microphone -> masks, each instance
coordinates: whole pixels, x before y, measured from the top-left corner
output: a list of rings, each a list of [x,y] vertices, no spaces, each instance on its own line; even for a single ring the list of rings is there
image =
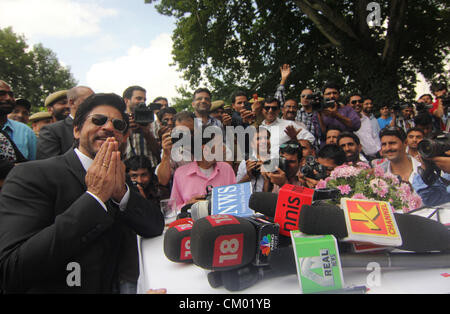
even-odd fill
[[[210,215],[211,213],[211,202],[208,200],[203,200],[205,201],[200,201],[193,204],[190,209],[191,215],[191,217],[194,221],[199,219]]]
[[[258,267],[251,264],[238,269],[212,272],[208,274],[208,280],[211,287],[217,288],[223,285],[228,291],[240,291],[248,288],[263,280],[295,274],[297,274],[297,269],[295,263],[295,255],[291,246],[279,250],[273,256],[269,266],[263,267]],[[381,268],[390,268],[394,267],[403,268],[446,268],[450,266],[450,254],[438,253],[375,253],[353,254],[345,253],[340,255],[340,259],[342,267],[355,268],[366,268],[368,264],[373,262],[378,263]]]
[[[450,233],[446,226],[436,221],[419,216],[393,213],[402,239],[402,245],[395,248],[421,253],[434,251],[445,252],[450,252]],[[346,238],[348,234],[345,219],[345,215],[343,210],[336,206],[329,205],[325,206],[312,206],[306,205],[301,208],[299,219],[299,230],[305,234],[314,235],[323,235],[330,234],[339,239]]]
[[[191,233],[191,251],[194,264],[205,269],[222,271],[241,267],[250,263],[260,266],[268,264],[271,257],[271,253],[278,248],[278,244],[279,226],[260,217],[250,217],[246,218],[229,215],[211,215],[199,219],[194,222]]]
[[[164,253],[169,260],[173,262],[180,263],[192,263],[191,244],[191,234],[192,226],[191,222],[186,224],[176,225],[170,228],[168,228],[164,235],[164,239],[163,243]]]
[[[335,189],[328,189],[316,190],[303,187],[286,184],[280,190],[278,194],[267,192],[253,192],[249,199],[249,207],[255,211],[264,214],[269,217],[273,217],[275,222],[280,225],[280,234],[290,237],[290,230],[298,230],[299,216],[300,211],[303,205],[311,205],[313,201],[335,198],[339,196],[339,191]]]

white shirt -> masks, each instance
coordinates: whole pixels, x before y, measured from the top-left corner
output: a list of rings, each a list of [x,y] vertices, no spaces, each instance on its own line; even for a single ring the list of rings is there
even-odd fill
[[[363,152],[367,155],[371,156],[376,154],[381,148],[381,142],[379,138],[379,134],[380,130],[378,122],[374,116],[373,119],[369,118],[362,113],[361,120],[361,126],[359,130],[355,132],[360,140],[362,147]]]
[[[74,150],[80,161],[85,171],[88,171],[93,162],[93,159],[92,159],[81,152],[76,148]],[[127,190],[127,191],[122,199],[119,204],[113,200],[112,201],[117,204],[118,204],[121,211],[124,211],[127,205],[129,199],[130,193],[128,186],[126,184]],[[103,208],[107,211],[107,208],[103,201],[98,198],[97,196],[92,193],[88,191],[85,191],[93,197],[101,204]]]
[[[413,180],[415,175],[418,174],[417,168],[422,165],[421,164],[418,160],[410,156],[407,157],[412,161],[412,167],[413,169],[408,179],[408,180],[412,187]],[[390,161],[386,159],[387,165],[386,173],[390,173],[392,174],[391,168]]]
[[[262,126],[269,130],[270,134],[271,155],[279,156],[279,145],[287,142],[292,139],[285,133],[286,126],[292,125],[295,129],[299,130],[299,125],[294,121],[277,118],[275,121],[268,125],[264,119],[261,125]],[[313,146],[315,138],[310,132],[305,129],[307,128],[302,128],[300,132],[297,135],[297,140],[308,140]]]

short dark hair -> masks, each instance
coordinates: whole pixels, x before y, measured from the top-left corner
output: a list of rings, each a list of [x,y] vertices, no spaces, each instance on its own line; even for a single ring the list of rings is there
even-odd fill
[[[189,111],[183,110],[185,111],[183,111],[176,113],[175,117],[175,121],[184,121],[192,119],[193,121],[195,118],[195,114]]]
[[[301,145],[299,144],[297,140],[291,140],[285,143],[281,144],[280,145],[280,154],[284,153],[286,154],[293,155],[297,155],[298,161],[301,161],[302,157],[303,157]],[[297,145],[297,148],[296,148],[292,146]]]
[[[92,94],[81,103],[78,108],[75,115],[73,123],[73,127],[75,128],[81,129],[85,122],[90,112],[96,107],[104,105],[113,107],[117,109],[121,114],[123,119],[127,125],[126,129],[122,132],[123,134],[127,133],[129,125],[129,120],[128,116],[125,112],[126,108],[126,105],[121,96],[111,93],[101,93],[97,94]]]
[[[130,99],[131,99],[134,91],[136,90],[141,91],[146,93],[146,91],[143,87],[139,86],[129,86],[123,93],[123,98]]]
[[[168,104],[168,99],[164,97],[160,96],[158,97],[156,97],[153,101],[153,103],[155,103],[161,100],[163,100],[167,102]]]
[[[239,91],[235,91],[232,95],[231,99],[231,103],[234,104],[237,97],[242,96],[248,97],[247,96],[247,95],[244,91],[240,90]]]
[[[198,88],[198,89],[194,91],[193,95],[193,99],[195,99],[196,94],[198,94],[204,92],[208,94],[210,98],[212,97],[211,94],[210,90],[206,88]]]
[[[417,127],[413,127],[409,129],[408,129],[406,133],[407,136],[410,132],[415,131],[422,133],[424,136],[424,132],[423,129]]]
[[[279,108],[281,104],[279,100],[280,99],[278,99],[272,95],[270,95],[266,97],[264,101],[264,104],[269,104],[274,102],[278,103],[277,104]]]
[[[340,85],[339,87],[338,84],[334,82],[326,82],[324,86],[323,87],[322,92],[325,93],[325,90],[328,89],[336,89],[339,93],[340,89]]]
[[[428,125],[433,123],[433,120],[432,115],[428,112],[420,112],[414,119],[415,126],[416,125]]]
[[[340,139],[345,138],[352,138],[358,146],[359,144],[360,146],[360,140],[358,136],[355,133],[346,131],[340,134],[337,139],[337,143],[339,144]]]
[[[417,99],[420,99],[426,96],[430,97],[432,100],[433,96],[432,95],[427,93],[428,94],[424,94],[422,95]]]
[[[329,126],[326,128],[325,135],[331,130],[335,130],[340,132],[341,134],[343,131],[340,127],[336,126]]]
[[[344,164],[346,161],[346,155],[342,148],[335,144],[326,144],[321,148],[317,154],[318,159],[319,158],[323,158],[332,159],[335,163],[337,166]]]
[[[176,115],[177,113],[176,109],[172,107],[165,107],[159,111],[157,115],[159,120],[162,121],[163,116],[166,114],[171,114]]]
[[[147,169],[151,173],[152,168],[152,164],[148,157],[144,155],[136,155],[131,157],[124,162],[126,167],[127,174],[130,170],[135,171],[139,169]]]
[[[405,142],[406,138],[406,134],[404,130],[402,128],[398,127],[385,127],[380,131],[379,136],[380,140],[383,136],[393,136],[397,137],[403,142]]]

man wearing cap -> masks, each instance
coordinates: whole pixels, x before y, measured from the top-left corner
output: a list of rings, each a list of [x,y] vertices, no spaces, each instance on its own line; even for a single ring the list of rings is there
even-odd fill
[[[73,135],[73,121],[77,110],[80,104],[88,97],[94,93],[91,88],[83,86],[77,86],[64,93],[65,100],[69,109],[69,115],[62,120],[56,122],[45,126],[40,129],[37,146],[37,159],[44,159],[63,154],[71,148],[74,140]],[[59,111],[58,104],[54,103],[53,108]]]
[[[8,119],[10,119],[21,122],[25,124],[28,124],[31,107],[31,103],[28,100],[24,99],[17,99],[13,111],[8,115]]]
[[[36,136],[39,137],[39,133],[42,127],[46,125],[51,124],[53,121],[53,117],[51,112],[37,112],[30,116],[29,121]]]
[[[228,126],[231,125],[232,117],[224,111],[225,103],[223,100],[216,100],[218,101],[214,101],[211,103],[210,116],[221,121],[224,126]]]
[[[36,137],[32,129],[23,123],[8,119],[7,115],[13,111],[15,103],[14,93],[9,85],[0,79],[0,129],[8,135],[12,140],[23,155],[28,160],[32,160],[36,159]]]
[[[53,122],[64,120],[70,113],[70,108],[68,104],[67,97],[67,90],[62,90],[53,93],[49,95],[46,99],[44,104],[47,108],[48,111],[52,113],[53,117]]]
[[[164,228],[164,219],[159,207],[153,202],[142,197],[125,174],[125,166],[121,159],[121,148],[128,135],[128,117],[125,111],[125,104],[120,96],[113,94],[96,94],[90,96],[79,107],[73,123],[76,148],[70,150],[63,155],[43,160],[19,164],[10,172],[0,195],[0,279],[0,288],[6,293],[87,293],[91,294],[106,293],[118,293],[119,282],[123,279],[120,275],[125,275],[124,269],[134,272],[138,268],[137,243],[136,234],[146,238],[161,235]],[[128,274],[137,281],[137,273]],[[134,242],[129,238],[134,234]]]

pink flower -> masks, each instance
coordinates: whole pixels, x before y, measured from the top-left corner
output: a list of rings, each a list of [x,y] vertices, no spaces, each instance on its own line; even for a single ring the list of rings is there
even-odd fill
[[[355,193],[352,198],[355,199],[360,199],[367,200],[368,198],[364,195],[361,193]]]
[[[422,206],[423,204],[421,197],[415,193],[412,193],[410,197],[408,202],[409,206],[409,209],[412,210],[416,209]]]
[[[348,185],[341,185],[337,187],[340,191],[341,194],[343,195],[347,195],[352,191],[351,187],[347,184]]]
[[[383,177],[384,175],[384,171],[381,167],[377,166],[376,166],[374,170],[374,173],[376,177]]]
[[[371,168],[370,165],[364,162],[357,162],[357,164],[356,165],[361,168],[364,169],[369,169]]]
[[[347,178],[351,177],[356,176],[360,173],[362,169],[357,168],[352,166],[349,166],[344,164],[344,165],[336,167],[331,173],[330,177],[333,179],[340,178]]]
[[[325,189],[327,186],[327,182],[325,180],[321,180],[316,184],[315,188],[318,189]]]
[[[388,185],[384,180],[376,178],[370,181],[370,185],[374,193],[382,198],[386,196],[389,190],[389,186]]]

